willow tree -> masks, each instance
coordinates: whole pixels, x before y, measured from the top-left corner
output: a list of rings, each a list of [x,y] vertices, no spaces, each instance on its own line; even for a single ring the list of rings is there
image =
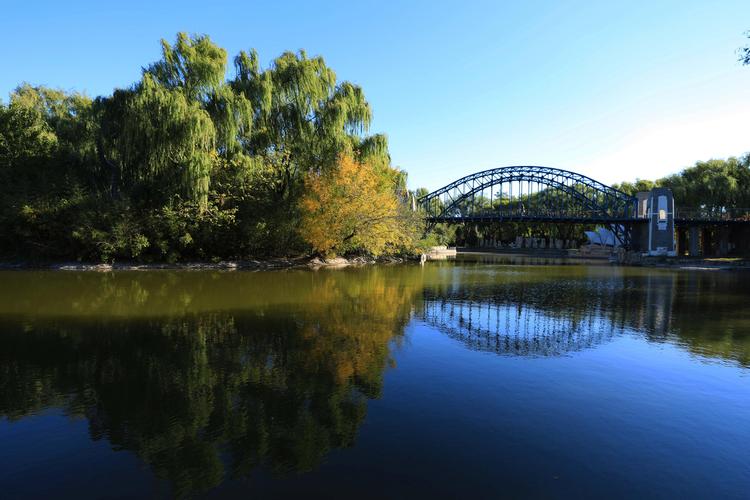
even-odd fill
[[[211,42],[208,36],[189,36],[184,33],[178,33],[174,47],[162,39],[162,59],[150,66],[146,71],[161,87],[181,92],[187,101],[198,103],[200,107],[208,112],[216,129],[217,149],[222,153],[231,153],[239,150],[241,142],[249,135],[252,125],[253,111],[248,100],[241,94],[235,93],[226,82],[227,56],[226,51]]]
[[[638,180],[634,183],[625,182],[614,186],[630,194],[634,194],[638,191],[647,191],[657,186],[669,187],[673,192],[679,208],[699,209],[709,214],[731,212],[736,209],[750,206],[750,154],[740,158],[732,157],[725,159],[714,159],[696,162],[693,166],[686,168],[679,172],[655,181],[645,180]]]
[[[76,163],[85,163],[91,159],[94,153],[93,142],[95,124],[92,113],[92,100],[83,94],[53,89],[43,86],[33,86],[24,83],[12,93],[6,116],[9,121],[0,133],[4,136],[8,148],[18,154],[36,157],[58,154],[69,155]],[[28,151],[23,154],[23,147],[29,147]],[[51,144],[55,146],[54,151],[50,148]],[[36,142],[33,147],[29,141]]]
[[[242,137],[248,134],[252,123],[252,112],[246,99],[233,93],[225,80],[227,57],[225,50],[212,43],[208,36],[190,36],[180,32],[174,46],[162,39],[162,59],[144,69],[141,81],[131,89],[117,92],[101,104],[102,136],[99,143],[104,153],[102,161],[108,164],[121,180],[131,186],[146,186],[153,197],[168,194],[181,194],[206,206],[212,164],[217,155],[237,151]]]
[[[207,112],[195,101],[190,100],[181,92],[158,85],[150,74],[145,74],[141,82],[139,90],[132,99],[125,115],[122,143],[123,176],[132,182],[158,181],[170,186],[178,187],[181,192],[204,203],[208,192],[209,176],[216,136],[215,128]]]
[[[8,107],[0,106],[0,171],[0,180],[7,189],[8,197],[16,197],[30,191],[50,193],[61,187],[69,187],[78,183],[91,185],[93,180],[89,169],[94,160],[94,140],[96,124],[92,112],[92,101],[84,95],[38,86],[23,84],[13,92]]]
[[[11,170],[19,168],[30,160],[49,157],[58,145],[57,136],[41,111],[35,107],[21,101],[13,94],[10,104],[6,106],[0,106],[0,174],[11,176]]]
[[[669,187],[674,193],[675,198],[682,207],[699,208],[709,213],[721,213],[736,208],[746,208],[750,202],[750,157],[739,158],[731,157],[727,159],[715,159],[697,162],[694,166],[685,169],[681,172],[658,181],[659,185]]]
[[[244,143],[244,152],[270,169],[269,178],[277,199],[294,198],[296,187],[300,186],[304,174],[311,171],[321,172],[332,168],[338,155],[347,148],[360,156],[387,158],[387,142],[383,135],[366,136],[372,116],[370,107],[361,88],[349,82],[338,83],[334,71],[326,65],[322,57],[309,58],[303,50],[297,53],[287,52],[274,60],[268,69],[260,69],[257,51],[241,52],[235,59],[236,76],[231,84],[235,91],[248,99],[253,109],[253,133]]]

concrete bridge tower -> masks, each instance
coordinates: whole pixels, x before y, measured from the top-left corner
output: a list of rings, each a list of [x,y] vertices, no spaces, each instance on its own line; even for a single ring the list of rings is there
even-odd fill
[[[648,227],[647,254],[654,256],[676,256],[675,228],[674,223],[674,200],[672,192],[669,188],[659,187],[651,190],[646,201],[646,215],[648,219]]]

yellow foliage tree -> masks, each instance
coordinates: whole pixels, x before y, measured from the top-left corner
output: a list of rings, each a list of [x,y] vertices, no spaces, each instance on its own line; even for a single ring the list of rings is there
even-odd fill
[[[322,173],[312,172],[305,177],[305,193],[300,202],[302,214],[300,229],[301,236],[319,253],[328,256],[355,251],[361,251],[376,255],[407,249],[412,246],[415,232],[412,219],[396,194],[395,187],[399,171],[372,161],[357,161],[350,155],[340,155],[334,168]]]

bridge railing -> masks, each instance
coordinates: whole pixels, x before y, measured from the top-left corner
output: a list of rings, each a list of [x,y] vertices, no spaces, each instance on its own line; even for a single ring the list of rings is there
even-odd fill
[[[743,221],[750,220],[750,208],[708,208],[678,207],[675,210],[675,218],[680,219],[701,221],[705,220],[718,221],[716,220],[737,221]]]
[[[444,219],[459,218],[485,218],[489,219],[506,218],[538,218],[561,219],[572,218],[581,219],[585,218],[594,220],[599,219],[620,219],[625,220],[633,217],[624,214],[620,217],[615,217],[603,213],[599,210],[592,210],[576,207],[567,209],[540,207],[517,207],[485,208],[478,208],[472,207],[468,209],[462,209],[459,207],[444,213],[439,217]],[[434,217],[436,214],[428,213],[428,217]]]

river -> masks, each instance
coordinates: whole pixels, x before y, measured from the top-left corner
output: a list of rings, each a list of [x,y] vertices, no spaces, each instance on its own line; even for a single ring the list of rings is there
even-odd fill
[[[412,265],[261,272],[172,271],[86,272],[0,271],[0,498],[268,497],[389,498],[430,496],[436,498],[748,498],[750,486],[750,272],[680,271],[497,256],[459,256],[459,260]]]

